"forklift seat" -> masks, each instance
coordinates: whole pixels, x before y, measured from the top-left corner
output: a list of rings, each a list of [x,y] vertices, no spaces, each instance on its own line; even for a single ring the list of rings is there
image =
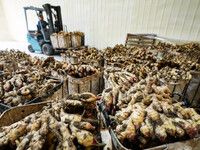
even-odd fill
[[[44,35],[45,36],[46,40],[50,40],[50,31],[47,27],[46,29],[43,29]]]

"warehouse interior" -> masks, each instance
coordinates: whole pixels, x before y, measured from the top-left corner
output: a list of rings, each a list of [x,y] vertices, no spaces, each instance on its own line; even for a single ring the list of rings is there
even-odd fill
[[[150,150],[165,149],[181,149],[185,150],[200,149],[200,12],[200,0],[94,0],[0,0],[0,126],[0,150],[23,150],[27,149],[38,150],[85,150],[135,150],[146,149]]]
[[[41,7],[43,4],[48,3],[61,6],[63,25],[67,26],[67,31],[75,31],[75,30],[84,32],[87,37],[85,40],[86,45],[89,45],[101,49],[118,44],[124,44],[127,33],[149,33],[157,34],[164,37],[179,40],[199,41],[200,37],[199,33],[200,28],[199,15],[200,13],[198,0],[171,0],[167,1],[151,0],[147,1],[143,0],[127,0],[111,1],[113,0],[99,2],[99,1],[88,0],[84,1],[78,0],[73,1],[69,0],[57,0],[41,1],[37,0],[33,1],[26,0],[22,1],[14,0],[1,0],[1,10],[2,11],[1,20],[5,23],[1,25],[1,41],[10,40],[26,42],[26,27],[23,8],[25,6],[30,6]]]

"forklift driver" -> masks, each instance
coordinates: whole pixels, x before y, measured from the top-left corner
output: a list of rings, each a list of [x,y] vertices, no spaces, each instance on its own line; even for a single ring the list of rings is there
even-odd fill
[[[43,15],[41,14],[39,15],[40,21],[39,19],[37,27],[38,33],[41,33],[41,24],[44,30],[45,28],[46,30],[46,26],[49,24],[45,21],[44,22]]]

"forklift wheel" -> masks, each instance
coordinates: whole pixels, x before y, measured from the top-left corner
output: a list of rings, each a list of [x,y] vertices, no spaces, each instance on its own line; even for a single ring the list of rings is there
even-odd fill
[[[54,51],[51,45],[47,44],[45,44],[42,46],[42,50],[44,54],[49,55],[51,55],[55,52]]]
[[[30,44],[29,46],[28,44],[28,50],[32,53],[34,53],[35,52]]]

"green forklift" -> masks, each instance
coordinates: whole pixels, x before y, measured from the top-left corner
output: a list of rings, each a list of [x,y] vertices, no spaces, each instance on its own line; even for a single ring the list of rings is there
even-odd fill
[[[50,35],[53,33],[57,33],[64,29],[63,28],[62,21],[61,10],[60,6],[53,6],[49,4],[45,4],[44,3],[43,8],[39,8],[31,6],[29,7],[24,7],[25,16],[27,31],[28,31],[27,36],[28,43],[30,43],[28,46],[28,50],[33,53],[36,51],[41,52],[47,55],[51,55],[54,54],[54,50],[50,40]],[[36,14],[38,19],[37,30],[29,30],[28,22],[27,13],[28,10],[35,11]],[[46,17],[47,22],[42,19],[43,17],[43,13],[46,13]]]

